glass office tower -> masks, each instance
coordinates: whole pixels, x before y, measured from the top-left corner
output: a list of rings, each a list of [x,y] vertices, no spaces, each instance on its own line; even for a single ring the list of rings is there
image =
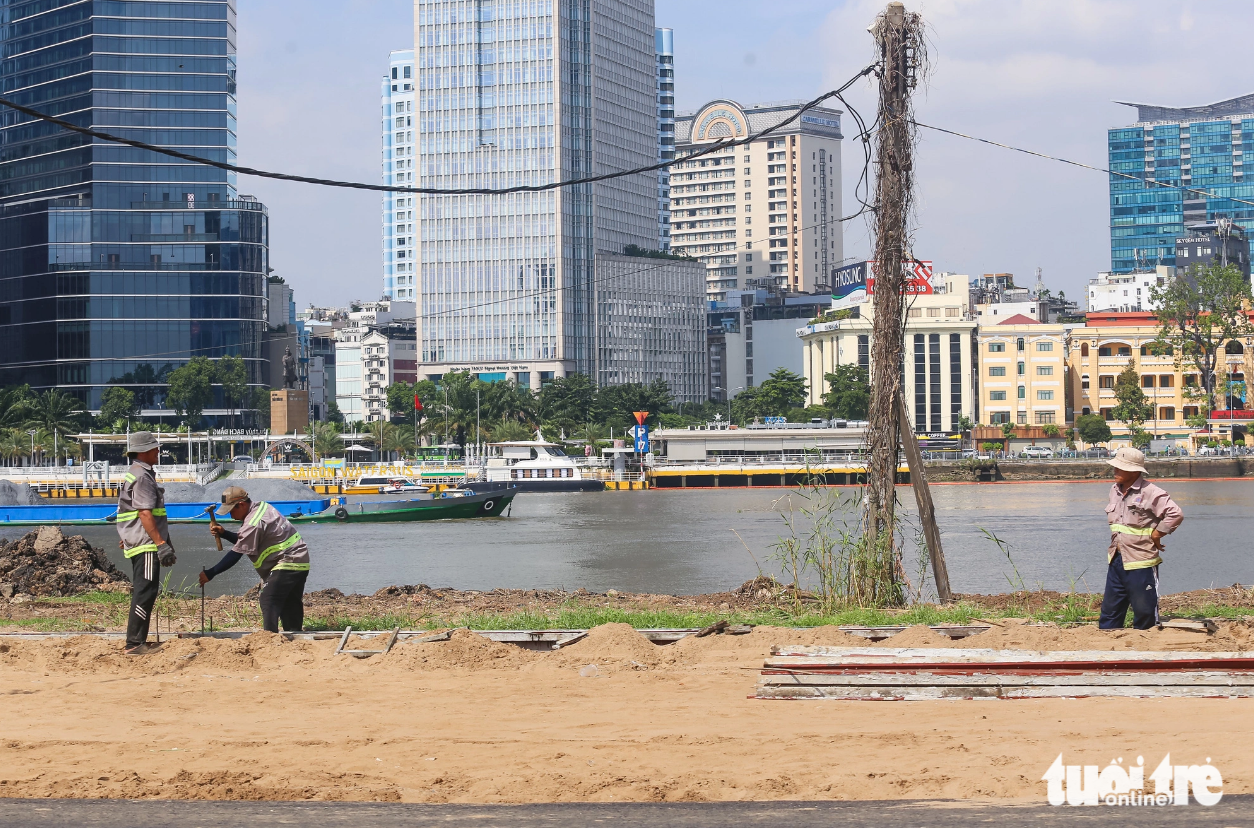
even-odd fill
[[[533,185],[654,164],[658,150],[655,31],[652,0],[415,0],[417,185],[444,188]],[[596,260],[599,252],[619,254],[629,245],[652,249],[658,242],[658,176],[653,172],[596,184],[501,196],[424,196],[417,199],[415,229],[418,251],[419,372],[432,377],[454,369],[505,377],[537,387],[546,379],[576,371],[596,376]]]
[[[84,137],[6,109],[0,119],[0,383],[63,388],[98,410],[102,392],[112,384],[132,388],[148,414],[164,414],[165,375],[193,356],[239,355],[246,360],[251,384],[262,385],[268,216],[262,203],[237,193],[234,174],[155,153]],[[77,124],[220,161],[235,162],[236,140],[235,0],[164,2],[133,0],[0,0],[3,47],[0,82],[4,95]],[[226,413],[221,399],[205,413]]]
[[[1176,263],[1175,238],[1185,235],[1185,227],[1229,217],[1248,231],[1254,230],[1254,208],[1233,202],[1231,198],[1254,199],[1254,184],[1243,177],[1243,158],[1254,151],[1254,94],[1202,106],[1178,108],[1141,104],[1124,104],[1138,109],[1137,122],[1127,127],[1108,130],[1109,169],[1135,177],[1110,176],[1111,241],[1111,266],[1113,273],[1127,273]],[[1205,190],[1204,195],[1182,191],[1179,186]]]

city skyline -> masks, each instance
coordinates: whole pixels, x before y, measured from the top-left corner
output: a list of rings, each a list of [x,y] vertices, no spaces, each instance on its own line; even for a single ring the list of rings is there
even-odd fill
[[[1135,116],[1115,100],[1141,100],[1186,107],[1250,93],[1236,65],[1241,25],[1254,11],[1232,1],[1182,9],[1175,3],[1029,3],[1010,9],[981,0],[951,4],[911,3],[929,20],[935,70],[918,103],[920,121],[1104,167],[1107,129],[1131,124]],[[347,3],[309,0],[316,13],[293,19],[278,0],[257,0],[241,6],[241,164],[369,182],[378,182],[378,83],[387,70],[387,53],[412,46],[412,4],[399,0]],[[1050,288],[1078,296],[1086,281],[1110,266],[1108,186],[1103,175],[925,131],[920,152],[918,249],[941,269],[967,273],[1012,272],[1026,283],[1039,265]],[[683,112],[720,97],[757,102],[810,97],[845,80],[872,57],[866,26],[883,3],[820,3],[807,0],[771,7],[731,0],[713,17],[704,4],[658,0],[655,25],[675,29],[676,110]],[[248,185],[271,209],[275,268],[292,279],[300,305],[377,299],[380,194],[253,180]],[[1195,46],[1215,53],[1214,82],[1201,85],[1170,58]],[[854,258],[867,251],[867,227],[858,219],[845,231],[845,255]],[[330,100],[344,116],[317,119],[316,131],[293,128],[326,104]],[[864,113],[874,109],[869,83],[862,82],[845,97]],[[852,204],[853,162],[847,146],[844,205]],[[1138,38],[1147,47],[1130,53],[1126,44]],[[321,85],[303,83],[313,73]]]

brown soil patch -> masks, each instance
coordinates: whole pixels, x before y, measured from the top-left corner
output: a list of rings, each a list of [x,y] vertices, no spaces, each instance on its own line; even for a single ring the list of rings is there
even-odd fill
[[[929,647],[944,647],[951,646],[952,639],[940,633],[934,631],[926,625],[914,625],[877,643],[874,646],[902,648]]]
[[[221,799],[335,799],[507,803],[566,801],[647,801],[971,798],[1042,801],[1041,775],[1060,751],[1083,762],[1106,763],[1110,756],[1143,754],[1154,761],[1168,751],[1181,762],[1199,763],[1208,755],[1223,770],[1225,794],[1254,792],[1254,756],[1245,743],[1254,700],[1061,700],[913,703],[773,702],[750,699],[760,666],[774,644],[848,644],[862,641],[830,628],[804,631],[759,627],[744,636],[716,635],[658,648],[623,625],[608,625],[558,652],[531,652],[456,630],[448,642],[399,643],[390,654],[360,660],[333,654],[338,640],[292,642],[264,633],[233,640],[171,640],[148,658],[121,657],[121,642],[88,637],[0,643],[0,796]],[[1059,641],[1069,647],[1085,644],[1084,631],[1011,625],[965,640],[971,646]],[[1211,642],[1250,641],[1248,626],[1227,624]],[[1114,639],[1142,649],[1138,635],[1120,634]],[[596,676],[581,676],[578,667],[598,664]],[[1174,649],[1175,633],[1152,642]],[[376,638],[361,642],[362,649],[382,646]]]

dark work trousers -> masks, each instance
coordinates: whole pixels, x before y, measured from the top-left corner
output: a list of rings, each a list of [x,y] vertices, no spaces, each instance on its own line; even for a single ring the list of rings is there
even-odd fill
[[[126,645],[128,649],[145,643],[148,636],[152,612],[159,590],[160,566],[155,552],[145,552],[131,558],[133,568],[131,604],[127,627]]]
[[[263,627],[265,631],[278,633],[280,620],[285,632],[301,632],[303,625],[303,592],[309,571],[294,571],[279,570],[271,572],[265,581],[260,592],[260,604],[263,617]]]
[[[1158,566],[1128,570],[1124,568],[1122,556],[1117,553],[1108,566],[1107,580],[1101,610],[1099,624],[1099,629],[1120,629],[1124,627],[1127,610],[1131,607],[1134,615],[1133,628],[1142,630],[1149,629],[1158,623]]]

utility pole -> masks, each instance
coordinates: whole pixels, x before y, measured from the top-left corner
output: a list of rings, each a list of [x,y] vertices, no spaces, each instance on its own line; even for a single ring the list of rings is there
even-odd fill
[[[864,527],[873,561],[868,580],[858,591],[864,598],[889,604],[901,600],[901,591],[896,560],[895,515],[895,488],[899,447],[904,443],[940,599],[949,601],[951,594],[923,466],[902,390],[907,293],[906,274],[913,259],[907,221],[913,206],[914,184],[913,165],[916,134],[910,98],[926,62],[922,16],[907,11],[901,2],[890,2],[871,28],[880,52],[878,109],[880,128],[876,134],[875,266],[870,360],[871,386],[867,438],[867,481]]]

